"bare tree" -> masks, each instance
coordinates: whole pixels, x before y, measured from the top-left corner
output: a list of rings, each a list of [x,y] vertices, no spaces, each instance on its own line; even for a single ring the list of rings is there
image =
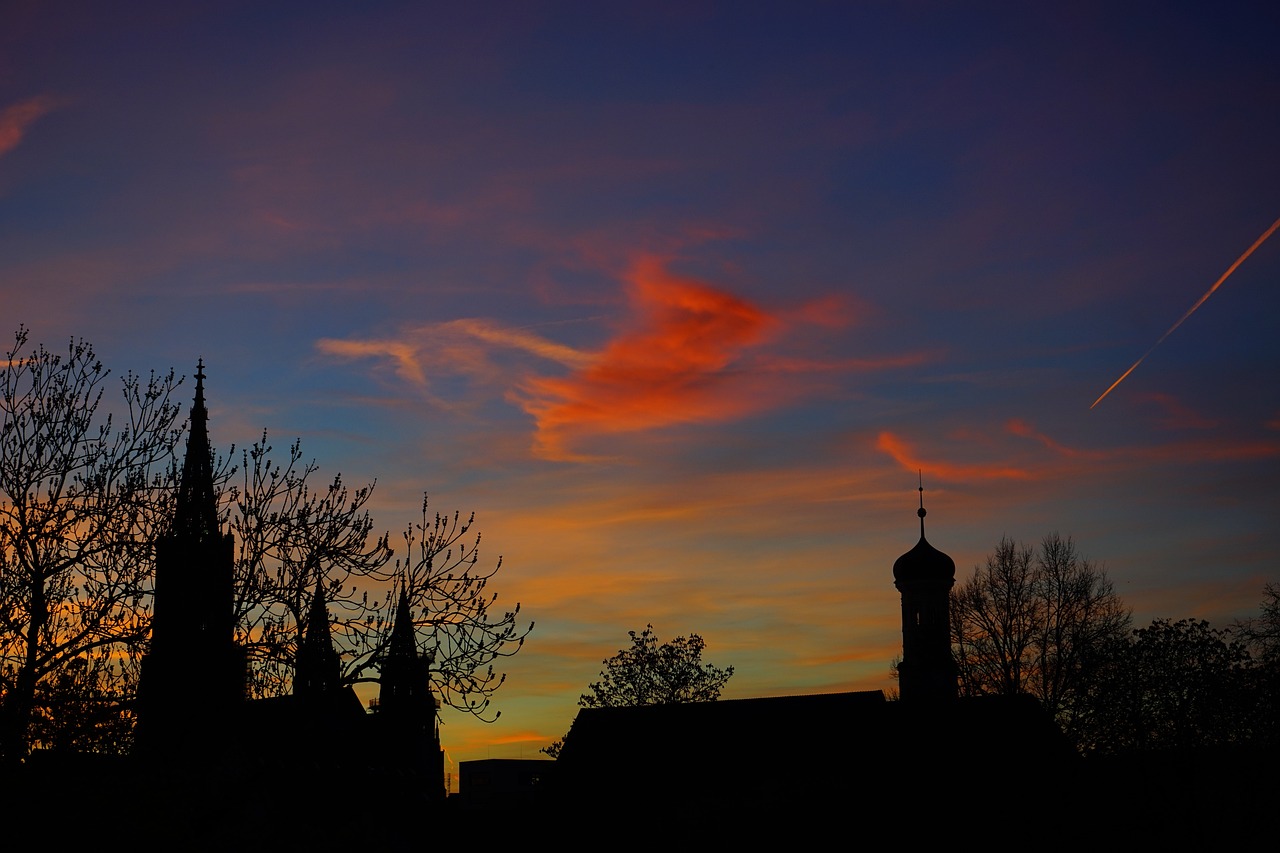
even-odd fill
[[[1037,550],[1005,538],[972,577],[952,592],[953,651],[959,672],[962,695],[1029,693],[1039,699],[1069,733],[1078,726],[1085,706],[1078,702],[1087,682],[1116,639],[1126,635],[1131,617],[1104,571],[1079,554],[1072,539],[1054,533],[1045,537]]]
[[[522,624],[518,601],[510,610],[495,608],[499,595],[489,589],[489,582],[503,566],[501,556],[489,568],[479,566],[480,533],[473,533],[475,514],[463,520],[457,510],[452,515],[433,512],[424,494],[420,519],[405,530],[406,558],[396,561],[383,599],[371,620],[366,617],[365,630],[351,630],[345,641],[353,659],[349,670],[356,680],[371,681],[390,640],[392,610],[401,590],[405,592],[424,654],[429,658],[432,686],[444,704],[490,722],[497,719],[501,712],[490,711],[491,697],[505,681],[506,673],[494,672],[494,662],[517,654],[535,623]]]
[[[33,745],[104,749],[127,740],[139,656],[149,634],[155,543],[168,523],[177,474],[176,450],[182,436],[173,373],[144,380],[131,373],[122,378],[124,408],[114,417],[100,408],[108,373],[87,343],[73,340],[66,355],[28,347],[27,330],[20,327],[0,372],[0,739],[0,756],[19,761]],[[346,682],[376,681],[392,627],[393,605],[401,589],[408,595],[421,648],[431,659],[434,687],[447,703],[484,719],[496,719],[489,702],[506,677],[492,668],[496,659],[516,654],[533,625],[518,626],[519,605],[500,611],[488,584],[502,564],[478,569],[478,533],[472,542],[474,517],[430,515],[424,498],[421,522],[410,526],[404,537],[409,554],[395,564],[387,535],[377,535],[368,508],[374,484],[350,489],[339,476],[320,484],[316,462],[305,462],[297,442],[275,463],[266,436],[245,453],[240,471],[220,462],[214,469],[225,524],[228,520],[239,545],[234,588],[235,639],[249,651],[254,695],[275,695],[291,690],[296,651],[305,634],[316,587],[323,587]]]
[[[249,650],[254,694],[275,695],[291,690],[296,652],[306,633],[311,601],[318,583],[323,588],[331,619],[330,633],[340,655],[344,681],[351,683],[376,681],[390,638],[395,608],[401,589],[407,594],[421,651],[430,658],[433,687],[445,704],[491,721],[499,715],[490,711],[491,698],[506,676],[493,670],[495,660],[517,654],[533,625],[518,625],[520,604],[502,612],[494,608],[498,597],[487,586],[501,567],[501,558],[489,569],[479,568],[479,534],[469,543],[475,516],[431,514],[424,496],[421,521],[410,526],[404,534],[407,556],[394,562],[387,535],[377,535],[367,508],[375,483],[351,491],[338,476],[320,488],[312,488],[318,465],[305,461],[298,443],[293,444],[284,463],[270,460],[271,448],[265,436],[244,454],[239,484],[227,491],[231,526],[239,544],[236,587],[237,639]]]
[[[1269,666],[1280,667],[1280,583],[1266,583],[1264,587],[1264,593],[1259,615],[1235,622],[1234,631],[1250,646],[1255,658]]]
[[[1029,693],[1032,661],[1032,645],[1038,621],[1034,550],[1004,537],[983,566],[975,568],[974,577],[953,589],[951,601],[951,626],[962,695]]]
[[[94,673],[121,672],[125,660],[147,636],[150,615],[147,595],[152,566],[152,543],[165,518],[173,480],[179,409],[170,399],[179,382],[172,372],[143,379],[131,372],[122,377],[123,408],[115,416],[100,409],[108,374],[87,342],[72,340],[65,355],[29,345],[27,328],[20,327],[0,369],[0,731],[0,748],[7,760],[20,760],[29,750],[38,699],[54,691],[53,680],[73,665]]]
[[[1234,631],[1251,652],[1254,663],[1252,679],[1257,698],[1260,722],[1257,740],[1272,746],[1280,745],[1280,583],[1266,583],[1259,615],[1235,622]]]
[[[346,635],[364,630],[366,622],[385,619],[376,599],[370,606],[368,585],[384,582],[387,576],[383,570],[394,556],[385,535],[375,536],[371,517],[366,507],[373,493],[374,483],[350,491],[339,476],[315,489],[316,461],[305,462],[299,442],[293,442],[283,463],[271,460],[272,449],[264,432],[261,440],[243,453],[238,484],[224,490],[231,529],[237,541],[235,595],[236,641],[249,652],[252,694],[260,697],[290,692],[296,653],[306,633],[312,599],[318,584],[323,587],[326,602]]]

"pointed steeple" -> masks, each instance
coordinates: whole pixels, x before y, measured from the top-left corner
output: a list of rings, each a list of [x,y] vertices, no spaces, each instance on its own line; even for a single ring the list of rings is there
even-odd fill
[[[197,365],[195,397],[191,412],[188,440],[182,473],[178,491],[171,535],[197,542],[212,541],[220,537],[216,495],[214,485],[212,453],[208,433],[208,413],[205,405],[203,382],[203,359]]]
[[[398,600],[396,615],[391,636],[389,642],[389,657],[417,660],[417,652],[414,634],[412,615],[406,591],[401,589]]]
[[[380,688],[379,705],[381,713],[408,713],[425,717],[429,714],[434,717],[434,699],[430,690],[428,661],[419,658],[412,615],[406,591],[402,588],[399,594],[394,624],[380,668]]]
[[[436,701],[430,685],[430,657],[419,658],[412,615],[406,590],[402,586],[397,603],[395,620],[380,667],[380,690],[376,720],[387,748],[405,757],[403,779],[420,779],[422,787],[418,789],[433,801],[444,798],[444,773],[443,752],[440,748]],[[406,787],[400,794],[414,794],[413,787]]]
[[[328,612],[323,585],[323,578],[318,578],[310,607],[305,635],[297,653],[293,693],[297,695],[316,695],[335,692],[341,688],[341,665],[340,658],[333,645]]]
[[[203,360],[197,366],[195,396],[190,418],[188,442],[169,532],[156,541],[154,602],[149,650],[142,662],[138,695],[138,725],[136,739],[139,751],[160,758],[171,758],[185,750],[216,752],[226,744],[189,723],[193,713],[216,719],[244,701],[247,690],[247,657],[235,641],[234,576],[235,565],[233,536],[220,531],[204,394]]]

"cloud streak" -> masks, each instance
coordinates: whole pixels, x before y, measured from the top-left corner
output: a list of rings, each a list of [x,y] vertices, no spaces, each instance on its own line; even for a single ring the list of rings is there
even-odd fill
[[[600,450],[600,442],[616,436],[655,431],[680,425],[727,422],[774,409],[819,391],[824,376],[913,367],[929,358],[920,352],[868,358],[815,356],[804,350],[811,341],[797,333],[807,331],[835,332],[852,324],[848,300],[826,295],[796,306],[769,309],[704,281],[671,273],[665,256],[642,255],[624,277],[627,310],[603,345],[593,350],[574,347],[536,333],[531,327],[515,327],[491,319],[465,318],[415,327],[393,338],[360,340],[322,339],[315,344],[321,353],[348,360],[373,359],[388,363],[397,377],[440,405],[454,407],[436,398],[431,386],[443,375],[463,376],[476,385],[495,389],[534,419],[533,455],[551,461],[582,462],[618,457],[617,449]],[[534,357],[512,364],[509,355]],[[549,373],[548,365],[568,372]]]
[[[889,431],[883,431],[877,438],[876,447],[890,456],[904,468],[910,471],[919,471],[933,478],[950,481],[1004,479],[1025,480],[1033,478],[1033,474],[1024,468],[1003,464],[957,463],[925,459],[905,440]]]
[[[0,112],[0,157],[16,148],[22,141],[28,130],[37,120],[54,110],[58,105],[55,99],[47,95],[40,95],[10,106]]]

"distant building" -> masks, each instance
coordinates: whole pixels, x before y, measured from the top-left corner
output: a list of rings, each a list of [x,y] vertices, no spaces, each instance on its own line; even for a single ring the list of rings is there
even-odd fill
[[[488,809],[501,808],[528,808],[540,804],[557,766],[555,761],[547,759],[481,759],[459,762],[459,807]]]
[[[1074,750],[1045,710],[1031,696],[957,698],[956,672],[950,656],[949,591],[954,581],[954,561],[925,541],[921,497],[921,539],[894,564],[895,584],[902,593],[904,651],[900,669],[901,701],[889,702],[881,691],[739,699],[700,703],[581,709],[557,759],[555,786],[560,805],[580,821],[604,824],[619,810],[631,809],[693,827],[696,839],[710,840],[769,827],[792,839],[893,820],[900,839],[920,828],[961,818],[970,787],[1014,785],[1013,767],[1036,765],[1047,790],[1071,776],[1055,773],[1077,761]],[[1002,805],[998,808],[1007,828],[1020,824]]]

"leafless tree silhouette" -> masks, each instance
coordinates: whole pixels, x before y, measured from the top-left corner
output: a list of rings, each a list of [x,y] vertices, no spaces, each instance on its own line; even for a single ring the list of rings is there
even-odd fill
[[[148,592],[153,563],[152,544],[166,519],[175,468],[179,407],[171,398],[179,383],[172,372],[143,378],[130,372],[121,378],[122,407],[110,414],[101,405],[109,374],[87,342],[72,340],[64,354],[29,345],[27,328],[20,327],[0,369],[0,690],[0,748],[7,760],[20,760],[32,745],[33,721],[39,714],[45,732],[61,730],[65,739],[70,720],[51,720],[70,706],[52,700],[72,689],[82,698],[93,692],[105,702],[129,691],[128,681],[136,669],[128,664],[148,634],[150,615]],[[77,668],[81,677],[68,680]]]

